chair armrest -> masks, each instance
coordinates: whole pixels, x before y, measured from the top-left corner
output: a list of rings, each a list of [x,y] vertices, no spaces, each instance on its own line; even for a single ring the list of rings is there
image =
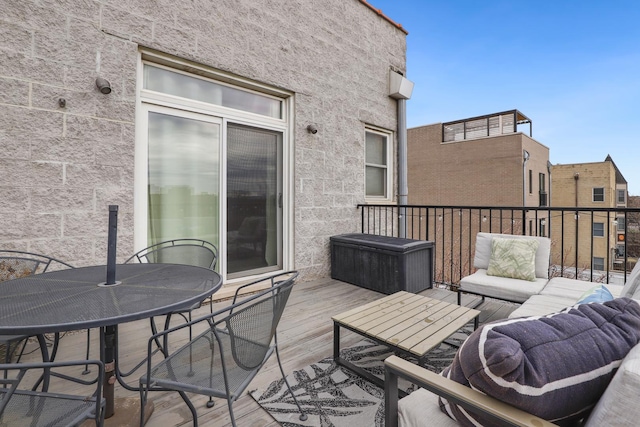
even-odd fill
[[[481,414],[498,425],[507,426],[530,427],[551,427],[555,424],[528,413],[428,370],[396,356],[390,356],[385,361],[385,389],[386,427],[398,427],[398,378],[405,379],[468,410]]]
[[[231,304],[235,304],[242,291],[243,293],[258,292],[271,287],[271,288],[278,284],[281,280],[286,280],[292,277],[296,279],[298,275],[298,271],[289,271],[281,273],[268,277],[262,278],[257,280],[237,287]],[[246,288],[253,286],[258,286],[254,291],[247,291]]]

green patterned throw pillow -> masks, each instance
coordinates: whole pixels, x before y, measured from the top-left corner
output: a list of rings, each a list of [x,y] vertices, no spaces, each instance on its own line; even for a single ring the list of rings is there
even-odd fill
[[[535,239],[500,238],[494,237],[491,243],[491,254],[487,271],[487,275],[534,281],[536,280],[535,271],[535,257],[539,242]]]

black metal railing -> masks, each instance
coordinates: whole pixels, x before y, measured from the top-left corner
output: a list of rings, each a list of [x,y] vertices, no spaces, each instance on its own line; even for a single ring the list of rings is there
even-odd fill
[[[549,237],[551,241],[551,258],[550,277],[558,276],[575,278],[595,282],[623,284],[640,253],[640,208],[535,207],[444,206],[408,205],[358,205],[361,215],[361,233],[432,241],[434,245],[434,282],[449,287],[456,287],[462,277],[474,273],[473,261],[476,233],[485,232]]]

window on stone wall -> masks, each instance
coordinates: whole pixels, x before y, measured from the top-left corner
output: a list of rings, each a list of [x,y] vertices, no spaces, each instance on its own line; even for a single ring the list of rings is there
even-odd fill
[[[365,196],[368,201],[387,201],[392,199],[391,184],[392,171],[391,170],[391,157],[392,147],[390,134],[382,131],[370,129],[366,129],[365,134]]]
[[[604,202],[604,188],[600,187],[594,187],[593,190],[593,202]]]

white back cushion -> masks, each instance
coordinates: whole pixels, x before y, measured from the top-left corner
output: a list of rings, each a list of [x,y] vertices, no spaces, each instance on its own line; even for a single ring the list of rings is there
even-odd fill
[[[479,232],[476,237],[476,244],[474,262],[474,267],[481,269],[488,269],[491,253],[491,242],[494,237],[514,238],[525,239],[536,239],[539,243],[535,258],[535,267],[536,277],[541,278],[548,278],[548,274],[550,258],[550,246],[551,242],[549,238],[543,237],[514,235]]]
[[[627,426],[638,425],[640,418],[640,405],[638,405],[638,391],[640,388],[640,343],[630,350],[628,354],[623,360],[621,365],[587,420],[586,427],[619,426]]]
[[[639,296],[634,296],[638,290],[640,283],[640,262],[637,262],[635,266],[627,277],[626,281],[621,294],[622,297],[637,298]]]

